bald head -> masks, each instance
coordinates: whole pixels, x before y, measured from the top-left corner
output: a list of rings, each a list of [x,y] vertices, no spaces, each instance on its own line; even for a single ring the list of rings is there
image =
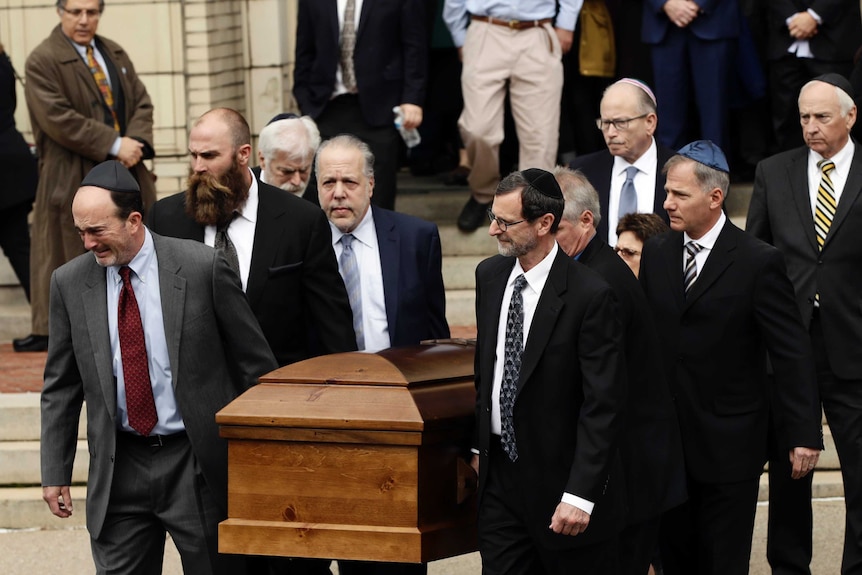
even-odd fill
[[[603,137],[610,153],[615,156],[620,156],[630,163],[634,163],[638,159],[650,148],[658,121],[655,104],[646,92],[641,88],[626,82],[618,82],[607,88],[600,104]],[[624,128],[618,122],[628,120]]]

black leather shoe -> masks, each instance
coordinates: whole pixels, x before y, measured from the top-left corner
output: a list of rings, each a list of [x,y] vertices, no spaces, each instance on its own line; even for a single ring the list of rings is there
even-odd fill
[[[490,206],[490,202],[486,203],[479,203],[472,196],[462,210],[457,221],[457,225],[460,230],[466,232],[473,232],[485,223],[488,223],[487,211]]]
[[[13,347],[16,352],[42,352],[48,350],[48,336],[44,335],[40,335],[30,334],[28,337],[13,339]]]

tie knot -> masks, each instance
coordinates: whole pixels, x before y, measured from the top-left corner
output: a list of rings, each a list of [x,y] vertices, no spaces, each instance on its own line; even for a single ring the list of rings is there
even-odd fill
[[[348,233],[341,236],[341,241],[343,248],[348,250],[352,249],[352,243],[355,238],[352,234]]]
[[[822,173],[827,175],[835,169],[835,165],[833,161],[824,159],[825,160],[820,160],[817,164],[820,169]]]
[[[93,55],[94,53],[94,49],[92,44],[88,44],[86,47],[86,51],[87,55]]]
[[[685,248],[689,256],[689,257],[693,257],[697,255],[704,247],[693,241],[686,242]]]
[[[626,171],[626,180],[633,180],[639,171],[638,167],[631,166],[627,168],[626,167],[625,173]]]
[[[130,279],[130,275],[132,270],[127,266],[123,266],[119,269],[119,273],[124,283],[125,284],[129,285]]]
[[[519,293],[526,287],[527,283],[526,277],[522,274],[516,277],[514,284],[514,288],[513,286],[514,293]]]

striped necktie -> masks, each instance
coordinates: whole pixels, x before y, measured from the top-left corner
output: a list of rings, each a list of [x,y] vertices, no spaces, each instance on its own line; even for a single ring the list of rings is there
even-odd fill
[[[105,74],[94,55],[94,49],[91,43],[86,50],[87,64],[102,95],[104,100],[112,115],[114,129],[119,133],[120,127],[114,106],[114,101],[112,91]]]
[[[697,267],[695,257],[703,248],[702,246],[692,241],[685,244],[686,258],[684,273],[684,288],[686,295],[697,277]]]
[[[837,205],[833,184],[830,175],[835,169],[835,165],[833,161],[829,160],[821,160],[817,164],[821,171],[821,178],[817,193],[814,219],[816,235],[819,248],[822,249],[836,211]]]

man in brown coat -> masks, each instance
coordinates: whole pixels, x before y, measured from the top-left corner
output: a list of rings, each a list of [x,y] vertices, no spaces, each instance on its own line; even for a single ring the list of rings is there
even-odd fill
[[[155,201],[154,179],[141,161],[155,156],[152,145],[153,107],[145,87],[137,76],[127,53],[118,44],[95,34],[105,6],[101,0],[57,0],[57,11],[61,22],[27,58],[25,94],[39,157],[40,174],[33,214],[31,257],[31,290],[32,332],[30,336],[12,341],[16,351],[42,351],[47,349],[49,284],[52,271],[84,251],[71,217],[71,203],[78,184],[93,166],[107,159],[116,159],[131,171],[139,183],[146,209]]]

